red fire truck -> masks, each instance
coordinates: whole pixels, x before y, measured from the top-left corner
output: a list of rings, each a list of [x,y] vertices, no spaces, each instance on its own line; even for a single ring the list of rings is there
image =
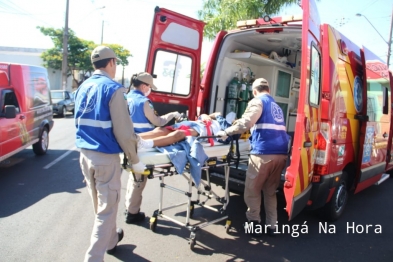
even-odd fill
[[[301,4],[303,15],[271,18],[267,17],[239,22],[237,30],[218,32],[205,68],[204,75],[200,80],[201,48],[205,23],[162,8],[156,7],[147,59],[146,71],[156,75],[159,89],[149,95],[159,115],[175,110],[186,113],[191,120],[203,113],[221,112],[225,114],[232,110],[239,116],[250,96],[245,93],[254,76],[269,80],[272,95],[285,114],[287,132],[293,138],[287,166],[282,175],[283,185],[289,220],[305,208],[321,210],[327,219],[334,220],[340,216],[346,206],[349,192],[356,193],[388,178],[387,171],[393,168],[391,153],[393,131],[391,110],[393,78],[385,63],[363,46],[359,47],[329,24],[321,24],[314,0],[303,0]],[[234,188],[244,183],[246,166],[240,164],[231,167],[230,186]],[[238,97],[230,97],[233,81],[238,82]],[[211,174],[223,182],[223,173],[218,169]]]

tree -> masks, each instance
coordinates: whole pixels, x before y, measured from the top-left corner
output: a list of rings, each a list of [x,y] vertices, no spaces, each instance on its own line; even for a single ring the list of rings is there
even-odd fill
[[[68,67],[67,72],[67,76],[72,76],[76,86],[79,83],[72,72],[76,70],[82,71],[84,76],[88,71],[91,75],[93,68],[90,57],[91,53],[98,45],[91,41],[85,40],[77,37],[73,31],[69,28],[68,35],[68,56],[67,63]],[[63,29],[58,29],[41,27],[37,27],[45,36],[49,36],[54,43],[54,47],[42,53],[41,57],[44,62],[44,67],[62,70],[63,46]],[[123,67],[128,65],[128,57],[132,56],[129,50],[126,49],[122,46],[117,44],[105,44],[113,49],[116,54],[121,61],[119,62]]]
[[[279,12],[283,6],[299,2],[298,0],[204,0],[203,9],[198,11],[198,17],[207,23],[204,29],[204,36],[210,40],[214,38],[217,32],[235,28],[237,21],[242,20],[256,19],[265,15],[271,15]]]

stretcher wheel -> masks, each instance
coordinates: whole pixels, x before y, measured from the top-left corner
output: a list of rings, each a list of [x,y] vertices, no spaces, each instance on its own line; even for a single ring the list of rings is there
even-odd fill
[[[190,250],[193,250],[195,246],[196,242],[196,240],[194,239],[190,239],[189,244]]]
[[[150,220],[150,226],[149,224],[150,229],[152,232],[156,232],[157,221],[157,217],[151,217]]]
[[[196,235],[195,233],[191,233],[190,238],[189,244],[190,250],[193,250],[195,246],[196,242]]]
[[[231,220],[226,220],[226,225],[225,226],[226,232],[228,235],[230,228],[231,224]]]

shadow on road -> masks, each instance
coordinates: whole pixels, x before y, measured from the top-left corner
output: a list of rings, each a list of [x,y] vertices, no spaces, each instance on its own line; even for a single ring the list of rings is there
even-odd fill
[[[43,168],[54,161],[60,156],[64,154],[68,150],[48,150],[47,154],[43,156],[35,156],[31,149],[26,149],[8,159],[0,165],[0,218],[8,217],[35,204],[49,195],[63,192],[74,193],[81,193],[77,190],[85,187],[79,165],[79,152],[73,151],[67,156],[52,166],[46,169]]]

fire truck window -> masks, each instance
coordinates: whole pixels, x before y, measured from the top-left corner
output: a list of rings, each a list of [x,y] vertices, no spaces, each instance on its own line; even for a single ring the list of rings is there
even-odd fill
[[[170,93],[178,95],[188,95],[190,92],[192,59],[186,56],[174,53],[159,50],[156,54],[153,72],[157,77],[155,81],[157,84],[158,92]]]
[[[320,60],[320,55],[318,51],[314,45],[313,45],[311,49],[311,63],[310,67],[309,96],[309,101],[310,105],[317,106],[319,105],[320,89],[321,66]]]

